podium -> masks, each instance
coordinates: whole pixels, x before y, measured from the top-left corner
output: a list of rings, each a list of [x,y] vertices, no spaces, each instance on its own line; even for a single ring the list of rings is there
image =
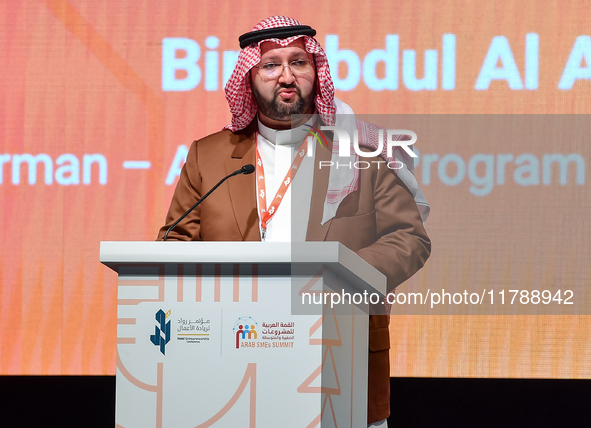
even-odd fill
[[[387,278],[339,242],[268,243],[258,242],[170,242],[101,242],[100,261],[118,274],[116,405],[116,428],[167,428],[204,427],[260,428],[365,427],[367,419],[368,295],[384,297]]]

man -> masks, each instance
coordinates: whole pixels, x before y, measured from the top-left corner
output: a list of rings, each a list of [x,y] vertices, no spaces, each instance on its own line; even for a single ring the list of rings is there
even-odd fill
[[[329,138],[326,147],[317,149],[314,156],[297,159],[308,129],[323,124],[334,125],[339,112],[351,113],[350,107],[335,98],[326,55],[314,37],[316,31],[290,18],[275,16],[262,21],[250,32],[240,37],[242,50],[235,69],[225,89],[232,114],[232,123],[223,130],[193,143],[191,147],[171,204],[165,225],[157,238],[162,239],[168,227],[226,175],[247,164],[257,164],[257,174],[229,180],[170,232],[169,239],[187,240],[254,241],[326,240],[342,242],[387,276],[390,291],[422,268],[430,252],[430,241],[423,226],[418,208],[406,184],[391,169],[376,167],[377,163],[365,170],[338,171],[333,168],[315,168],[319,163],[331,161],[337,142]],[[370,316],[368,406],[368,425],[374,427],[387,427],[386,419],[390,414],[388,316]],[[292,216],[305,225],[304,229],[292,228]],[[300,183],[297,196],[290,185],[292,178],[295,186]],[[292,123],[292,116],[297,114],[300,119]],[[294,202],[298,196],[304,203]],[[383,160],[377,157],[363,160]]]

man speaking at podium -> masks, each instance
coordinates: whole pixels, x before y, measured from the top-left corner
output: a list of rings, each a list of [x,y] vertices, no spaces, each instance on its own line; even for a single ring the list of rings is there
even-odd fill
[[[171,203],[165,224],[157,237],[162,240],[169,227],[224,177],[248,164],[256,165],[256,174],[229,179],[201,205],[185,217],[169,232],[168,239],[216,241],[340,241],[388,277],[389,292],[410,277],[423,266],[430,253],[430,241],[424,228],[419,210],[422,194],[412,174],[397,172],[385,167],[382,157],[364,158],[372,166],[366,169],[350,169],[329,167],[315,168],[318,164],[329,165],[335,148],[331,137],[325,140],[327,147],[317,147],[314,154],[302,154],[309,145],[303,144],[310,131],[325,125],[338,125],[337,115],[353,113],[348,105],[335,98],[327,58],[321,46],[314,38],[315,30],[288,17],[274,16],[259,23],[249,32],[240,37],[241,50],[235,69],[225,89],[233,120],[221,131],[194,142],[191,146]],[[369,320],[368,424],[372,427],[386,427],[390,409],[388,316],[375,314]],[[307,226],[299,229],[292,227],[292,219]],[[370,139],[364,145],[372,147]],[[292,190],[292,180],[298,191]]]

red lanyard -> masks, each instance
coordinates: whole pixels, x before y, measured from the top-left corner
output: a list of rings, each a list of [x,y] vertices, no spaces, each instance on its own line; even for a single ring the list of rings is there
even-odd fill
[[[259,213],[259,218],[261,219],[262,231],[262,241],[265,241],[267,229],[267,225],[274,215],[282,201],[284,196],[287,191],[305,156],[307,149],[303,141],[298,151],[292,164],[278,190],[269,207],[267,209],[264,169],[262,159],[257,148],[256,168],[257,184],[257,190]],[[258,132],[255,140],[258,144]]]

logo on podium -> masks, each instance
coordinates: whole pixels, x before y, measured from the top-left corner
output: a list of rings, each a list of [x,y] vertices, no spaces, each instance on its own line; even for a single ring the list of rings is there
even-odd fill
[[[257,330],[258,325],[256,321],[251,317],[240,317],[236,322],[233,328],[236,340],[236,349],[243,347],[254,347],[255,345],[254,341],[257,339]]]
[[[155,333],[152,335],[150,335],[150,340],[155,346],[159,346],[161,353],[165,356],[165,347],[168,342],[169,344],[171,333],[171,322],[165,320],[171,315],[171,309],[165,314],[161,308],[155,315],[156,322],[155,329]]]

